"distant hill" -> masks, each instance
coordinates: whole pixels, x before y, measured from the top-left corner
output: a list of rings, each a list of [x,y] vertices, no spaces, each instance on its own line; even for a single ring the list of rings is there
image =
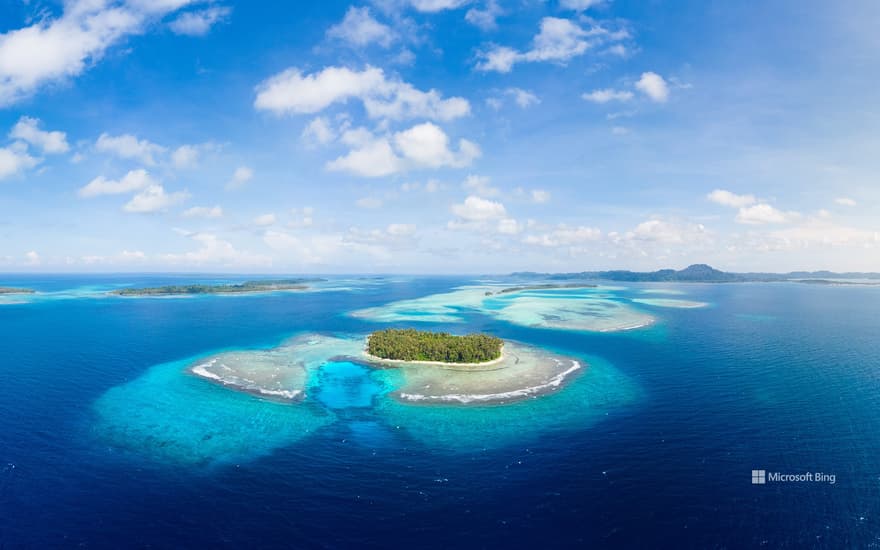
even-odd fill
[[[550,273],[518,272],[510,275],[522,279],[577,280],[604,280],[626,282],[703,282],[722,283],[745,282],[769,282],[807,280],[826,281],[836,279],[873,279],[880,280],[880,273],[857,273],[853,272],[837,273],[828,271],[777,273],[736,273],[720,271],[706,264],[695,264],[681,270],[665,269],[652,272],[636,272],[624,270],[592,271],[573,273]]]

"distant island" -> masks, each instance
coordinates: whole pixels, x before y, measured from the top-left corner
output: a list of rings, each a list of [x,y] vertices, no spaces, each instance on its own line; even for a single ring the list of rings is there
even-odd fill
[[[578,283],[562,283],[558,284],[541,284],[520,286],[504,288],[496,292],[486,291],[485,295],[487,296],[518,292],[532,290],[542,290],[587,288],[595,288],[598,286],[594,284]]]
[[[31,289],[22,288],[4,287],[0,287],[0,295],[17,294],[32,294],[36,292]]]
[[[622,270],[579,272],[575,273],[550,273],[518,272],[510,275],[523,279],[576,280],[604,280],[622,282],[683,282],[706,283],[763,282],[780,282],[785,281],[807,283],[830,284],[848,284],[832,279],[875,279],[880,281],[880,273],[857,273],[853,272],[837,273],[826,271],[806,272],[802,271],[778,274],[774,273],[736,273],[720,271],[706,264],[695,264],[681,270],[667,269],[650,272],[637,272]]]
[[[111,294],[122,296],[166,296],[212,294],[235,294],[291,290],[305,290],[309,288],[309,283],[321,282],[325,279],[309,278],[301,278],[297,279],[265,280],[248,281],[235,284],[219,284],[213,285],[205,284],[171,285],[157,287],[135,288],[125,288],[112,291]]]
[[[457,336],[442,332],[431,332],[412,329],[388,329],[370,333],[367,342],[367,354],[380,359],[402,361],[438,362],[460,364],[469,364],[484,363],[500,359],[502,355],[503,341],[499,338],[484,334],[471,334],[463,336]]]

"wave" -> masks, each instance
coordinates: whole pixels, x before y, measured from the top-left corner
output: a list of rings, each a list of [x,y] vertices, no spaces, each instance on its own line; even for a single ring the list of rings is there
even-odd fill
[[[455,402],[465,404],[476,402],[504,401],[510,399],[535,396],[548,390],[558,388],[564,381],[567,376],[583,367],[578,361],[572,360],[572,366],[568,369],[550,379],[546,383],[521,389],[489,394],[462,394],[430,395],[402,393],[399,394],[400,399],[408,401],[443,402]]]

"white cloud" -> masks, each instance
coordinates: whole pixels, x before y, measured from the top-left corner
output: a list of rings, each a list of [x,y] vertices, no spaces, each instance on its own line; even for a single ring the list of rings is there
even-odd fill
[[[522,241],[527,244],[549,247],[571,246],[599,240],[601,237],[601,233],[600,229],[584,226],[570,227],[561,225],[551,232],[537,235],[528,235]]]
[[[857,202],[851,198],[845,197],[840,197],[835,199],[835,203],[842,206],[853,207],[857,206]]]
[[[253,221],[254,224],[261,227],[265,227],[273,225],[276,223],[277,219],[274,213],[267,213],[257,216]]]
[[[66,138],[66,133],[59,131],[44,131],[39,128],[40,124],[39,120],[34,118],[22,116],[10,132],[9,138],[21,140],[41,149],[45,154],[55,154],[67,152],[70,148]]]
[[[493,197],[500,194],[500,189],[490,186],[491,178],[484,176],[480,176],[471,174],[466,177],[461,186],[470,193],[485,197]]]
[[[167,254],[161,257],[166,261],[173,264],[198,265],[247,266],[270,266],[272,262],[271,258],[238,250],[229,242],[221,239],[214,234],[204,233],[183,233],[189,238],[199,244],[199,249],[182,254]]]
[[[522,226],[515,219],[509,218],[505,218],[498,221],[497,231],[502,234],[506,234],[511,235],[520,233],[522,230]]]
[[[344,41],[356,46],[362,47],[376,43],[387,49],[396,39],[396,33],[388,26],[373,18],[368,7],[359,8],[351,6],[346,13],[342,22],[329,28],[327,32],[328,37]]]
[[[613,135],[620,136],[627,135],[630,133],[630,129],[626,127],[620,126],[614,126],[611,128],[611,132]]]
[[[534,94],[526,90],[518,88],[509,88],[504,92],[507,94],[513,96],[515,103],[522,108],[526,108],[540,103],[540,99]]]
[[[721,205],[736,208],[741,208],[755,204],[757,201],[756,197],[750,194],[744,195],[739,195],[726,190],[716,189],[707,195],[707,199]]]
[[[40,255],[35,251],[30,251],[25,254],[25,264],[31,266],[40,265],[41,261]]]
[[[20,173],[27,169],[32,168],[38,164],[39,160],[29,155],[25,152],[11,147],[0,148],[0,180]]]
[[[423,123],[401,132],[395,133],[394,142],[405,158],[418,166],[431,167],[435,168],[443,166],[460,167],[466,166],[481,155],[481,151],[477,145],[465,139],[460,139],[457,151],[450,149],[448,136],[437,126],[431,123]]]
[[[531,49],[522,52],[509,47],[495,45],[479,54],[481,60],[476,66],[477,70],[485,71],[510,72],[516,63],[525,62],[547,62],[564,63],[573,58],[584,54],[590,49],[602,44],[619,41],[630,37],[625,31],[611,31],[594,22],[587,30],[568,18],[544,17],[540,23],[540,31],[533,39]]]
[[[613,101],[619,101],[623,102],[631,100],[634,95],[632,92],[624,90],[616,90],[607,88],[605,89],[595,90],[589,93],[582,94],[582,99],[596,103],[603,104]]]
[[[409,4],[418,11],[422,12],[433,13],[450,9],[457,9],[467,4],[472,0],[408,0]]]
[[[413,235],[416,231],[416,226],[412,224],[389,224],[386,230],[387,234],[394,237],[404,237]]]
[[[752,206],[744,207],[740,209],[736,217],[738,223],[754,225],[771,224],[781,224],[788,223],[799,217],[799,214],[795,212],[783,212],[768,204],[764,203],[760,203]]]
[[[252,169],[246,166],[240,166],[235,171],[231,179],[226,183],[226,188],[230,190],[237,189],[242,187],[253,179],[254,173]]]
[[[367,177],[378,177],[387,176],[403,170],[403,163],[396,155],[387,139],[376,139],[353,150],[347,154],[327,163],[327,169],[333,171],[343,171]]]
[[[102,133],[99,137],[95,145],[97,151],[105,153],[112,154],[124,159],[137,160],[151,166],[156,164],[154,155],[163,154],[166,150],[166,148],[146,140],[138,140],[135,136],[128,134],[117,136],[111,136],[106,133]]]
[[[466,222],[483,222],[505,218],[506,216],[506,209],[502,203],[481,198],[477,196],[472,195],[467,197],[463,203],[452,205],[452,212],[462,220]]]
[[[541,204],[549,202],[551,196],[549,192],[545,190],[536,189],[531,191],[531,197],[532,201],[536,203]]]
[[[709,232],[703,224],[683,223],[658,219],[652,219],[641,223],[632,230],[622,235],[610,232],[609,237],[613,243],[633,243],[637,242],[654,243],[665,245],[704,243],[709,240]]]
[[[31,94],[44,85],[77,76],[101,59],[109,48],[127,36],[143,32],[149,23],[190,3],[192,0],[153,2],[142,0],[119,3],[100,0],[70,0],[65,2],[63,15],[53,18],[40,18],[32,25],[0,34],[0,106],[11,104]]]
[[[560,0],[560,8],[577,11],[583,11],[595,6],[602,4],[605,0]]]
[[[667,83],[662,76],[653,72],[646,72],[641,75],[640,80],[636,82],[635,87],[650,98],[654,102],[662,103],[667,101],[669,96],[669,88]]]
[[[469,23],[485,31],[488,31],[497,29],[497,18],[505,13],[504,12],[497,0],[487,0],[483,9],[473,8],[469,9],[465,16],[465,20]]]
[[[768,249],[800,249],[820,247],[836,248],[849,246],[853,247],[870,248],[880,247],[880,232],[838,225],[828,220],[813,218],[792,227],[777,230],[772,232],[768,235],[769,239]]]
[[[214,25],[228,17],[232,11],[231,8],[223,6],[215,6],[201,10],[184,13],[169,23],[169,27],[175,34],[193,36],[203,36],[207,34]]]
[[[269,111],[277,115],[316,113],[336,103],[343,103],[351,99],[358,99],[362,101],[369,117],[399,120],[410,118],[425,118],[446,121],[470,114],[470,104],[466,99],[459,97],[444,99],[436,89],[424,92],[401,80],[387,77],[382,69],[368,66],[362,71],[353,70],[343,67],[328,67],[317,73],[305,75],[298,69],[292,68],[270,78],[257,86],[257,96],[254,104],[256,109]]]
[[[152,184],[133,197],[129,202],[124,205],[123,210],[132,213],[151,213],[165,210],[170,207],[187,199],[190,195],[185,192],[166,193],[164,187],[158,184]]]
[[[170,157],[171,161],[175,168],[180,169],[188,169],[197,168],[203,155],[209,153],[220,151],[221,146],[212,142],[197,144],[186,144],[179,147],[172,152]]]
[[[88,198],[104,195],[124,194],[140,190],[148,187],[157,185],[158,183],[155,179],[151,177],[147,171],[143,169],[129,171],[121,180],[109,180],[102,176],[97,177],[83,187],[78,190],[79,197]]]
[[[325,117],[315,117],[305,128],[302,133],[302,137],[308,144],[317,145],[325,145],[336,139],[336,132]]]
[[[218,205],[212,207],[204,206],[197,206],[190,208],[183,213],[183,217],[194,218],[218,218],[222,217],[224,213],[222,207]]]
[[[377,137],[363,127],[346,131],[341,138],[343,142],[353,147],[349,153],[327,163],[326,168],[332,171],[344,171],[367,177],[381,177],[412,169],[450,167],[464,167],[480,156],[481,152],[477,145],[465,139],[460,139],[457,151],[449,148],[449,139],[442,129],[431,123],[423,123],[389,136]]]

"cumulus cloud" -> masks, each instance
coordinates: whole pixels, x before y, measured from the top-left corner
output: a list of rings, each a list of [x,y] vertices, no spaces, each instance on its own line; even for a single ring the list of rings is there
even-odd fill
[[[136,195],[127,203],[123,207],[124,211],[132,213],[150,213],[162,211],[187,199],[190,195],[186,192],[181,192],[167,193],[162,185],[156,184],[151,184]]]
[[[584,100],[596,103],[603,104],[613,101],[619,101],[623,102],[631,100],[634,95],[632,92],[624,90],[616,90],[608,88],[604,89],[595,90],[589,93],[585,93],[581,96]]]
[[[602,4],[605,0],[560,0],[560,8],[577,11],[583,11],[595,6]]]
[[[222,207],[218,205],[212,207],[204,206],[197,206],[190,208],[183,212],[183,216],[189,218],[204,218],[209,219],[222,217],[224,213]]]
[[[35,166],[40,162],[39,159],[32,157],[24,151],[11,146],[6,148],[0,148],[0,180],[16,175]]]
[[[481,9],[475,7],[468,10],[465,16],[465,20],[469,23],[485,31],[488,31],[497,29],[497,18],[505,13],[504,12],[497,0],[487,0],[484,7]]]
[[[752,206],[744,207],[740,209],[736,217],[738,223],[754,225],[773,224],[781,224],[788,223],[798,218],[799,214],[795,212],[783,212],[768,204],[764,203],[760,203]]]
[[[159,183],[144,169],[129,171],[121,180],[110,180],[102,176],[97,177],[83,187],[79,189],[78,193],[81,198],[90,198],[105,195],[125,194],[143,189]]]
[[[490,185],[491,181],[490,177],[471,174],[467,176],[462,183],[462,187],[470,193],[485,197],[493,197],[500,194],[500,190],[497,188]]]
[[[551,196],[549,192],[545,190],[536,189],[531,191],[531,197],[532,201],[536,203],[541,204],[549,202]]]
[[[334,171],[344,171],[367,177],[377,177],[389,175],[411,169],[450,167],[464,167],[480,156],[481,152],[477,145],[465,139],[459,140],[457,149],[451,148],[449,137],[437,126],[429,122],[414,126],[406,130],[384,137],[377,137],[362,128],[347,131],[343,136],[343,141],[354,147],[349,153],[328,163],[327,168]]]
[[[663,103],[667,101],[669,96],[669,88],[665,79],[657,73],[651,72],[646,72],[642,74],[640,79],[636,82],[635,87],[654,102]]]
[[[394,223],[389,225],[386,229],[387,234],[394,237],[402,237],[411,236],[415,234],[416,230],[416,226],[413,224],[404,224]]]
[[[0,106],[9,105],[33,93],[44,85],[78,76],[103,57],[109,48],[128,36],[143,32],[150,23],[195,1],[183,0],[156,2],[141,0],[122,3],[93,0],[70,0],[64,3],[63,15],[53,18],[41,18],[27,27],[9,30],[0,35]]]
[[[325,145],[336,139],[336,132],[328,120],[324,117],[316,117],[309,123],[303,131],[301,136],[304,141],[311,145]]]
[[[707,195],[707,199],[721,205],[736,208],[741,208],[755,204],[757,200],[755,196],[750,194],[739,195],[726,190],[716,189]]]
[[[9,138],[21,140],[41,149],[44,154],[57,154],[67,152],[70,148],[66,137],[66,133],[59,131],[45,131],[40,129],[40,121],[34,118],[22,116],[10,132]]]
[[[184,13],[169,23],[169,27],[175,34],[193,36],[203,36],[207,34],[213,26],[227,18],[231,13],[231,8],[223,6],[215,6],[196,11]]]
[[[523,62],[547,62],[564,63],[573,58],[585,54],[588,50],[600,45],[618,42],[630,36],[624,31],[612,31],[594,22],[588,29],[569,19],[553,17],[546,17],[541,20],[539,33],[533,38],[531,49],[522,52],[509,47],[495,45],[479,54],[480,61],[476,65],[477,70],[485,71],[510,72],[515,64]]]
[[[136,160],[148,165],[152,166],[156,164],[155,155],[161,154],[165,152],[166,148],[146,140],[140,140],[135,136],[128,134],[117,136],[112,136],[106,133],[102,133],[96,142],[95,149],[99,152],[111,154],[124,159]]]
[[[396,38],[395,32],[388,26],[379,22],[372,16],[369,7],[360,8],[351,6],[346,13],[343,20],[339,23],[330,27],[326,33],[329,38],[340,40],[356,46],[363,47],[375,43],[385,48],[389,47]]]
[[[261,227],[265,227],[273,225],[276,223],[277,219],[274,213],[267,213],[257,216],[253,221],[254,224]]]
[[[465,222],[483,222],[501,219],[506,217],[506,209],[502,203],[471,195],[466,198],[463,203],[452,205],[452,212],[461,220]]]
[[[252,169],[246,166],[240,166],[235,170],[231,179],[227,182],[226,187],[229,190],[241,188],[253,179],[254,173]]]
[[[254,254],[236,249],[231,243],[218,237],[217,235],[209,233],[189,233],[183,232],[184,236],[196,242],[200,246],[196,250],[180,254],[166,254],[160,257],[168,263],[199,266],[203,265],[263,267],[270,266],[272,262],[271,258],[261,255]]]
[[[445,10],[461,8],[472,0],[407,0],[408,3],[415,9],[420,12],[433,13]]]
[[[520,223],[516,220],[511,218],[505,218],[498,221],[497,231],[502,234],[512,235],[520,233],[522,231],[522,227]]]
[[[277,115],[290,114],[310,114],[319,112],[336,103],[343,103],[351,99],[357,99],[362,102],[370,118],[382,118],[396,120],[419,118],[447,121],[470,114],[470,104],[466,99],[459,97],[444,99],[437,90],[421,91],[401,80],[387,77],[382,69],[368,66],[360,72],[344,67],[328,67],[319,72],[305,75],[297,68],[291,68],[268,79],[257,86],[257,96],[254,104],[256,109],[269,111]]]
[[[845,197],[839,197],[835,199],[835,203],[842,206],[853,207],[857,206],[857,202],[851,198]]]
[[[561,225],[548,233],[529,235],[523,239],[523,243],[547,247],[571,246],[599,240],[602,234],[599,229],[585,226],[570,227],[565,225]]]

